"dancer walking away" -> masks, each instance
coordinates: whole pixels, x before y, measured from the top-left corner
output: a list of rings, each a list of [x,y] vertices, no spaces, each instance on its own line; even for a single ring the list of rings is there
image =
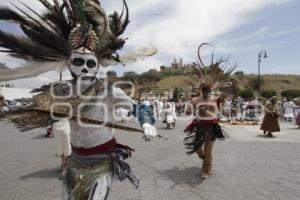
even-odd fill
[[[152,137],[153,138],[157,136],[157,131],[155,125],[156,119],[155,121],[154,107],[153,105],[149,105],[149,106],[143,103],[136,106],[136,111],[134,112],[144,132],[144,135],[145,141],[150,141]]]
[[[294,109],[296,106],[295,104],[290,97],[288,97],[286,102],[283,105],[283,116],[284,120],[290,122],[295,118],[294,113]]]

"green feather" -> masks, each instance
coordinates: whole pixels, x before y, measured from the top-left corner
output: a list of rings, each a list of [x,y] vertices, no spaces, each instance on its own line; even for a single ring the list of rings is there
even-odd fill
[[[77,16],[81,23],[81,24],[85,24],[86,22],[86,17],[84,9],[85,5],[84,7],[84,0],[76,0]]]

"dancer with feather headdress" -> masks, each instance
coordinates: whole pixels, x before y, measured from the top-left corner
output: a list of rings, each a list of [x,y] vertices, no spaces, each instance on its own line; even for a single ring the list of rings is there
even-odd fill
[[[73,78],[71,81],[61,82],[35,90],[41,94],[34,96],[31,104],[24,109],[15,111],[0,117],[11,120],[15,125],[24,132],[35,128],[45,127],[54,121],[68,117],[70,121],[72,151],[70,164],[65,179],[65,199],[83,200],[88,199],[93,200],[107,199],[114,176],[122,181],[127,178],[138,188],[140,182],[134,175],[130,167],[124,160],[130,156],[133,149],[117,143],[113,135],[113,128],[131,131],[142,131],[112,123],[115,105],[129,107],[134,103],[132,99],[126,95],[124,91],[113,86],[113,80],[107,81],[105,77],[99,77],[102,68],[111,64],[131,62],[139,58],[150,56],[156,53],[156,49],[143,49],[138,52],[120,56],[116,53],[125,45],[125,40],[120,37],[124,32],[129,22],[128,8],[125,0],[122,15],[115,12],[108,17],[98,0],[66,0],[60,1],[38,0],[47,10],[44,14],[40,14],[27,5],[21,2],[22,8],[16,5],[14,10],[6,7],[0,7],[0,19],[19,24],[25,36],[16,35],[0,30],[0,51],[25,61],[24,67],[14,69],[0,69],[0,81],[4,81],[30,77],[59,68],[67,66]]]
[[[215,62],[212,55],[212,61],[209,66],[205,66],[202,60],[200,55],[200,51],[203,46],[208,44],[204,43],[199,46],[198,53],[199,62],[191,64],[190,66],[195,74],[196,75],[192,77],[192,81],[188,80],[185,82],[190,86],[197,89],[200,96],[194,99],[192,103],[195,110],[195,118],[186,128],[184,131],[189,134],[184,140],[184,144],[188,150],[187,154],[197,153],[200,159],[204,160],[203,161],[201,177],[205,179],[209,177],[212,167],[212,154],[213,150],[214,142],[217,138],[224,138],[223,130],[219,124],[219,112],[216,99],[209,94],[215,89],[222,86],[225,82],[229,80],[229,76],[235,68],[235,66],[227,69],[222,64],[228,63],[228,59],[221,58]]]

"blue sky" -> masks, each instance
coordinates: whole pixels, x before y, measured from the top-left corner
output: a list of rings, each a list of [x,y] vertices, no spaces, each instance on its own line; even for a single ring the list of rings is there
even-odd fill
[[[171,1],[161,0],[127,0],[129,6],[131,22],[124,36],[129,38],[125,47],[120,53],[125,53],[137,50],[143,46],[154,45],[158,50],[158,54],[150,58],[125,67],[119,66],[112,66],[105,70],[114,70],[121,74],[125,71],[134,71],[141,73],[153,68],[157,68],[161,65],[169,66],[174,58],[182,57],[185,62],[193,62],[196,58],[196,51],[199,44],[203,42],[208,42],[214,45],[216,48],[206,48],[203,53],[204,59],[208,59],[208,55],[213,50],[217,56],[231,56],[231,61],[238,63],[238,70],[242,70],[248,73],[257,73],[257,54],[262,49],[266,49],[269,57],[263,61],[261,71],[265,74],[300,74],[299,46],[300,38],[300,11],[300,0],[228,0],[224,1],[214,0],[175,0]],[[51,72],[32,79],[14,81],[15,85],[25,85],[31,87],[35,85],[53,80],[53,77],[57,77],[57,72]],[[110,13],[115,10],[121,10],[122,5],[121,1],[102,0],[103,7]],[[4,55],[0,55],[1,61],[12,67],[18,66],[19,62]],[[0,22],[0,29],[7,31],[18,32],[18,28],[12,25],[6,23]],[[41,10],[42,6],[36,2],[32,4],[36,9]],[[23,0],[32,3],[32,0]]]
[[[300,22],[299,24],[300,15],[299,11],[300,5],[300,1],[293,1],[293,2],[279,6],[270,7],[270,8],[262,10],[256,13],[257,20],[250,23],[247,23],[218,37],[214,42],[218,47],[218,44],[228,46],[231,50],[232,59],[238,61],[240,69],[250,73],[257,73],[257,54],[260,49],[266,49],[268,53],[268,59],[264,60],[262,64],[262,73],[279,73],[300,74],[299,46],[300,38]]]

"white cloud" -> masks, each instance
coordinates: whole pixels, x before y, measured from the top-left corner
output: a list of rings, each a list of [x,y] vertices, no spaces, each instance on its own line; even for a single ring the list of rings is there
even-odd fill
[[[142,1],[132,0],[127,2],[132,2],[132,19],[131,29],[129,29],[127,34],[131,37],[128,41],[129,46],[137,47],[142,44],[150,42],[156,46],[161,53],[171,57],[176,56],[182,56],[186,58],[194,57],[196,48],[201,42],[208,42],[242,24],[248,20],[249,15],[259,10],[268,6],[272,6],[287,2],[286,0],[255,0],[251,1],[241,0],[228,0],[224,1],[214,0],[210,1],[202,0],[173,0],[168,10],[160,10],[160,8],[165,6],[164,0],[156,0],[152,2],[148,0]],[[140,23],[139,16],[134,14],[139,12],[142,16],[146,14],[141,14],[141,10],[147,12],[147,10],[157,9],[161,13],[157,16],[148,16],[148,18],[142,17],[144,23]]]

